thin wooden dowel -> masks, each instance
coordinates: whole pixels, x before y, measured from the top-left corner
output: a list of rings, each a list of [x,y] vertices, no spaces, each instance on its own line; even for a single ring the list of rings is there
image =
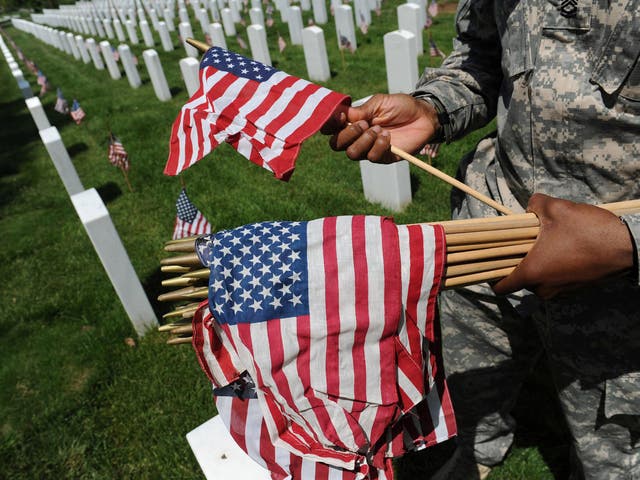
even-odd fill
[[[174,277],[176,278],[167,279],[162,281],[161,284],[164,287],[179,287],[190,286],[195,285],[201,283],[201,279],[196,278],[182,277]]]
[[[429,223],[440,225],[444,228],[446,234],[454,234],[480,231],[499,230],[513,228],[526,228],[539,226],[539,221],[535,214],[531,213],[524,214],[515,214],[507,216],[501,216],[477,218],[463,219],[434,222]]]
[[[158,331],[161,332],[165,332],[170,331],[178,327],[183,326],[187,324],[187,323],[186,319],[185,321],[180,320],[178,321],[163,325],[159,327],[158,326]]]
[[[636,210],[640,212],[640,199],[632,199],[634,200],[629,200],[616,202],[612,202],[604,204],[598,205],[600,207],[610,211],[616,211],[623,209],[629,209]]]
[[[165,245],[173,245],[183,243],[194,243],[195,241],[199,236],[197,235],[192,235],[194,236],[185,237],[178,239],[172,239],[165,242]]]
[[[187,336],[189,337],[181,337],[171,338],[166,341],[167,344],[170,345],[191,344],[192,342],[192,336]]]
[[[186,242],[174,243],[165,245],[164,250],[168,252],[190,252],[195,251],[195,242]]]
[[[514,228],[489,231],[481,231],[453,234],[446,234],[446,244],[452,246],[472,243],[487,242],[528,239],[535,239],[539,232],[539,227],[529,227],[525,228]]]
[[[191,254],[179,255],[161,259],[161,265],[168,265],[189,266],[193,266],[202,265],[196,253],[189,253]]]
[[[475,250],[508,246],[529,244],[532,245],[535,243],[535,239],[527,239],[525,240],[506,241],[500,242],[486,242],[474,244],[467,244],[452,246],[447,246],[447,253],[451,253],[458,252]]]
[[[172,329],[170,333],[178,335],[187,333],[192,334],[192,327],[191,323],[186,325],[178,326]]]
[[[185,288],[166,293],[158,296],[158,301],[172,301],[192,299],[202,299],[207,298],[208,292],[208,287],[187,287]]]
[[[209,278],[210,274],[210,269],[208,268],[202,268],[204,269],[200,269],[189,272],[182,276],[185,277],[190,278],[205,279]]]
[[[161,272],[166,273],[186,273],[191,271],[192,269],[189,267],[182,266],[178,265],[165,265],[161,266]]]
[[[487,281],[499,279],[507,276],[514,271],[516,267],[510,267],[488,271],[467,275],[458,276],[445,279],[443,288],[446,289],[479,283],[483,283]]]
[[[519,264],[523,257],[515,257],[511,258],[489,261],[461,264],[457,265],[447,266],[444,273],[445,278],[449,278],[461,275],[465,275],[515,266]]]
[[[192,312],[196,310],[199,304],[198,302],[194,302],[184,306],[177,308],[174,310],[163,315],[163,318],[169,318],[178,316],[182,316],[185,312]]]
[[[499,212],[508,215],[514,214],[511,210],[492,199],[473,189],[467,185],[454,178],[412,155],[392,145],[390,150],[393,153],[423,170],[470,195],[478,200],[495,209]]]
[[[525,244],[521,245],[516,245],[505,247],[492,248],[447,254],[446,261],[448,265],[466,262],[470,262],[485,259],[515,256],[525,254],[531,249],[532,244]]]

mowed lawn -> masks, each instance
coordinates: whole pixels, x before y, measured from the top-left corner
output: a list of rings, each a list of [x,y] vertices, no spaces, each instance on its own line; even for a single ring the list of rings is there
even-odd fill
[[[63,187],[5,61],[0,66],[0,275],[2,279],[0,327],[0,478],[14,479],[55,478],[204,478],[184,436],[215,414],[210,387],[189,346],[166,346],[166,335],[151,330],[144,338],[137,338]],[[173,307],[155,300],[163,291],[160,261],[167,256],[162,245],[171,237],[177,196],[183,182],[192,200],[218,230],[264,220],[305,220],[341,214],[393,215],[398,223],[447,220],[449,186],[412,167],[413,202],[402,213],[394,213],[364,200],[358,164],[329,149],[327,138],[317,134],[304,144],[293,179],[284,184],[224,145],[177,178],[163,176],[172,122],[188,97],[177,64],[186,54],[174,36],[176,51],[165,53],[155,41],[174,98],[166,103],[156,99],[142,60],[143,46],[130,45],[138,59],[143,86],[132,90],[125,77],[114,82],[108,75],[12,27],[4,27],[5,44],[12,39],[70,102],[76,97],[87,115],[81,126],[54,111],[55,91],[40,98],[50,121],[59,131],[85,188],[96,188],[106,205],[158,318]],[[515,446],[504,465],[492,472],[491,479],[561,479],[566,473],[566,438],[542,364],[526,387],[517,411],[522,423]],[[324,28],[332,75],[326,86],[357,98],[387,90],[382,35],[397,28],[396,1],[386,1],[365,36],[358,31],[358,50],[353,54],[338,50],[332,19]],[[287,27],[276,16],[276,24],[267,31],[274,66],[297,76],[307,76],[302,48],[290,45],[280,54],[276,46],[279,33],[289,42]],[[453,445],[449,443],[396,462],[399,479],[422,478],[440,462]],[[433,164],[453,176],[458,161],[491,127],[442,149]],[[121,172],[107,162],[109,130],[118,136],[131,156],[130,192]],[[452,8],[446,9],[423,36],[426,46],[430,35],[447,54],[454,34]],[[419,58],[420,69],[441,63],[427,54]],[[36,93],[39,87],[23,63],[19,65]],[[229,48],[243,53],[235,39],[228,39]]]

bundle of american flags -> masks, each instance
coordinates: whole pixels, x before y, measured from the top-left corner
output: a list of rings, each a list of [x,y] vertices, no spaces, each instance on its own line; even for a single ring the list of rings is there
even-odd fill
[[[435,312],[435,301],[443,270],[445,249],[443,228],[427,225],[398,226],[388,218],[369,216],[329,217],[307,222],[262,222],[199,237],[196,247],[201,263],[210,268],[209,299],[194,310],[193,342],[200,364],[213,385],[217,409],[239,445],[271,472],[273,478],[313,479],[320,470],[340,479],[393,478],[391,459],[411,450],[424,448],[455,436],[455,423],[441,363],[440,334]]]

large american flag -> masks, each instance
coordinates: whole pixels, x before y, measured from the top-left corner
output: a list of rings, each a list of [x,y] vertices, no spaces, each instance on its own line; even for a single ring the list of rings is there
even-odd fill
[[[183,187],[176,202],[176,217],[172,239],[177,239],[184,238],[195,235],[207,234],[211,232],[211,226],[209,222],[205,217],[190,200],[187,195],[186,191]]]
[[[340,471],[340,479],[359,474],[374,478],[392,478],[389,458],[442,441],[455,435],[455,423],[441,363],[440,338],[434,308],[444,264],[444,235],[441,227],[424,225],[397,226],[390,219],[370,216],[344,216],[304,222],[261,222],[197,239],[197,250],[203,264],[211,269],[208,307],[212,314],[200,313],[194,319],[194,346],[203,369],[218,389],[235,384],[246,374],[255,384],[255,403],[263,416],[264,428],[243,441],[263,445],[267,463],[286,464],[290,456]],[[249,403],[226,403],[239,416],[247,415]],[[285,452],[287,459],[272,458],[277,451]],[[316,478],[303,475],[292,478]]]
[[[301,143],[319,130],[339,105],[349,103],[348,97],[285,73],[272,67],[218,47],[213,47],[204,55],[200,68],[200,88],[183,107],[172,127],[169,156],[164,173],[172,176],[191,166],[223,142],[231,144],[238,152],[255,163],[273,172],[277,178],[286,179],[291,175]]]
[[[112,165],[125,171],[129,170],[130,163],[128,154],[120,140],[114,135],[110,133],[109,145],[108,150],[108,160]]]

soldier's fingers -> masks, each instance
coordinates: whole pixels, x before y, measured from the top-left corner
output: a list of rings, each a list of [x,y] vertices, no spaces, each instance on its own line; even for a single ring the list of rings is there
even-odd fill
[[[361,160],[368,159],[375,162],[380,160],[380,158],[384,153],[384,143],[381,145],[377,145],[377,141],[382,130],[380,126],[375,126],[366,130],[346,149],[346,153],[349,158],[353,160]]]
[[[377,134],[376,138],[367,155],[367,159],[374,162],[383,163],[392,163],[398,160],[397,156],[390,152],[390,136],[389,132],[380,128],[380,127],[375,126],[371,129]]]
[[[329,141],[331,148],[337,151],[341,151],[345,150],[355,142],[369,127],[368,122],[361,120],[351,124],[332,136]]]

